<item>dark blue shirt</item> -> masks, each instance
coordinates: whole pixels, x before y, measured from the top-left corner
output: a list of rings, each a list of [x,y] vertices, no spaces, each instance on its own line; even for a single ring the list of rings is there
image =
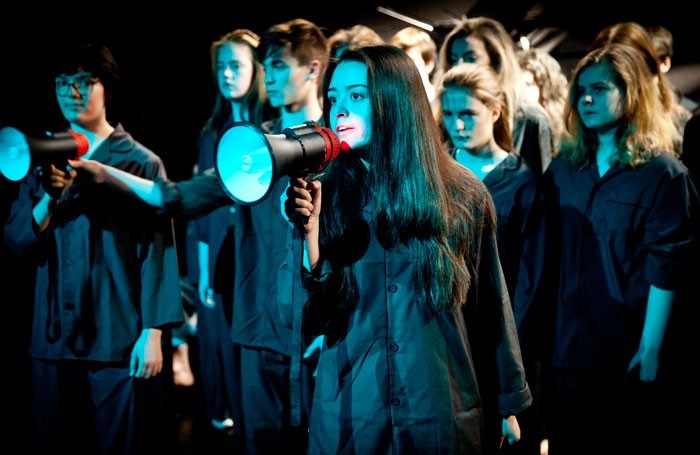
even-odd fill
[[[178,268],[171,218],[155,215],[153,210],[113,188],[105,186],[84,187],[75,183],[54,210],[50,226],[40,236],[35,233],[32,209],[44,194],[38,170],[34,168],[20,184],[18,197],[13,203],[5,232],[5,242],[18,253],[31,255],[36,263],[36,284],[31,348],[29,353],[36,358],[53,360],[70,359],[109,362],[124,362],[129,360],[131,351],[142,330],[148,328],[174,326],[183,323],[183,314],[180,302]],[[95,150],[92,159],[147,179],[166,178],[161,159],[136,141],[118,125],[112,135]]]
[[[546,196],[551,202],[548,212],[553,215],[552,233],[560,233],[561,239],[549,238],[558,253],[551,265],[551,273],[556,274],[559,282],[557,294],[556,335],[554,342],[554,362],[556,366],[597,367],[612,363],[629,362],[638,347],[643,326],[650,285],[666,290],[675,290],[680,288],[690,267],[692,245],[694,241],[694,214],[697,210],[697,195],[687,168],[666,152],[661,154],[635,169],[615,164],[600,178],[596,165],[579,171],[562,158],[555,158],[545,174]]]

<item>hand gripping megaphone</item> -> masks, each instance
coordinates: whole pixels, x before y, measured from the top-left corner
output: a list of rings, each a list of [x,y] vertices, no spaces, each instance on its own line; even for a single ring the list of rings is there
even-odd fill
[[[18,181],[24,178],[32,165],[36,165],[42,162],[59,163],[71,159],[75,159],[85,154],[90,146],[87,137],[74,131],[55,133],[40,138],[27,136],[13,127],[5,127],[0,130],[0,172],[11,181]]]
[[[265,199],[271,191],[274,184],[282,175],[297,176],[304,176],[310,173],[319,172],[331,161],[336,158],[341,148],[337,135],[331,130],[310,121],[297,126],[284,129],[282,134],[264,134],[252,124],[244,122],[236,122],[222,135],[217,148],[215,159],[215,168],[221,184],[229,196],[238,203],[245,205],[254,205]]]

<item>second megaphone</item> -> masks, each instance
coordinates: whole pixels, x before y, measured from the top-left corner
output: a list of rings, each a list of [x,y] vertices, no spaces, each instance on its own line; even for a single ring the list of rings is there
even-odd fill
[[[274,184],[282,175],[301,176],[320,171],[331,161],[336,158],[340,150],[339,139],[333,131],[310,121],[300,125],[284,129],[282,134],[264,134],[251,123],[237,122],[223,134],[216,151],[215,164],[218,177],[227,194],[236,202],[246,205],[252,205],[260,202],[268,196]]]
[[[36,165],[42,162],[59,163],[64,162],[68,159],[74,159],[85,154],[89,147],[89,142],[86,136],[72,131],[61,133],[56,133],[39,138],[27,136],[13,127],[5,127],[0,130],[0,173],[10,180],[18,181],[24,178],[29,171],[32,164]]]

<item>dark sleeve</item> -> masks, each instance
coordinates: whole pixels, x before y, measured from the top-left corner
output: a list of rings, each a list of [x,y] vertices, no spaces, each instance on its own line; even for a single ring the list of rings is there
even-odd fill
[[[542,174],[550,164],[552,157],[554,146],[554,132],[551,124],[544,111],[536,106],[527,106],[519,109],[516,118],[513,137],[514,139],[516,152],[521,156],[536,174]]]
[[[178,326],[184,322],[184,315],[180,300],[180,282],[172,219],[155,215],[148,223],[153,229],[152,240],[144,244],[141,254],[141,296],[140,300],[141,322],[143,328],[161,327],[159,328]]]
[[[469,335],[469,344],[473,347],[472,354],[484,404],[484,408],[488,414],[487,420],[500,430],[500,418],[518,414],[531,405],[532,397],[526,379],[512,306],[498,251],[495,206],[488,190],[484,187],[479,201],[475,200],[471,203],[480,208],[481,216],[474,221],[479,224],[474,230],[476,251],[468,255],[465,259],[472,276],[472,282],[468,292],[466,303],[462,307],[465,322]]]
[[[687,271],[692,270],[697,258],[693,255],[698,232],[698,193],[693,180],[685,169],[680,172],[671,171],[663,173],[658,185],[658,189],[648,218],[644,224],[643,248],[647,254],[647,260],[645,266],[645,280],[661,289],[677,289],[683,286],[688,278]]]
[[[141,218],[142,224],[148,230],[147,241],[143,242],[140,249],[140,305],[141,319],[140,323],[142,328],[171,328],[179,326],[184,322],[184,314],[180,298],[180,283],[174,229],[174,223],[172,217],[159,214],[150,210]],[[167,179],[166,171],[160,158],[155,158],[145,163],[141,177],[163,180]]]
[[[469,344],[472,348],[471,354],[478,381],[479,391],[484,410],[485,440],[489,446],[500,437],[502,419],[510,415],[517,415],[532,404],[532,396],[526,378],[511,304],[498,253],[495,229],[485,225],[479,235],[477,256],[470,266],[473,276],[466,303],[462,307],[463,317],[468,330]]]
[[[517,203],[521,218],[518,222],[520,243],[517,253],[518,262],[517,276],[512,296],[515,320],[522,340],[524,322],[530,319],[532,311],[536,311],[542,297],[540,293],[543,279],[545,260],[545,247],[547,243],[547,235],[544,214],[544,204],[539,180],[520,188],[517,194]]]
[[[480,309],[480,317],[487,318],[482,321],[484,327],[491,327],[496,331],[487,337],[494,342],[494,351],[485,354],[495,356],[498,391],[498,413],[503,417],[520,413],[532,404],[532,396],[526,380],[512,307],[508,294],[507,288],[499,260],[495,230],[487,228],[483,233],[480,255],[481,257],[477,280],[478,286],[477,294],[479,299],[477,304]],[[487,341],[486,346],[491,346]]]
[[[163,193],[163,204],[161,211],[180,218],[191,220],[205,215],[218,208],[230,205],[233,201],[228,195],[221,184],[214,168],[212,168],[199,175],[195,176],[188,180],[176,182],[160,179],[156,180]]]

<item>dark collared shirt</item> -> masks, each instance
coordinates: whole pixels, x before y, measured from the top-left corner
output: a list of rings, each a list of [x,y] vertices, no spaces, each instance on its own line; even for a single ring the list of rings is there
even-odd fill
[[[638,347],[643,325],[650,285],[667,290],[679,289],[689,268],[696,220],[691,214],[697,213],[697,195],[687,169],[666,152],[635,169],[615,165],[601,178],[595,166],[578,171],[562,158],[555,158],[545,174],[546,196],[552,202],[548,212],[554,215],[552,232],[561,233],[555,251],[561,252],[552,264],[551,272],[558,275],[556,338],[554,342],[554,361],[557,366],[597,367],[613,362],[628,362]]]
[[[155,215],[152,209],[113,188],[105,186],[81,187],[80,183],[74,184],[54,210],[50,226],[45,232],[37,236],[33,225],[32,209],[44,194],[36,168],[21,183],[18,197],[12,206],[5,232],[5,241],[19,254],[31,254],[36,262],[36,286],[31,347],[30,352],[33,357],[52,360],[69,359],[109,362],[127,362],[132,349],[143,329],[179,325],[184,321],[180,302],[178,268],[171,218]],[[90,158],[148,179],[165,178],[165,172],[161,159],[136,141],[118,124],[113,134],[97,148]]]

